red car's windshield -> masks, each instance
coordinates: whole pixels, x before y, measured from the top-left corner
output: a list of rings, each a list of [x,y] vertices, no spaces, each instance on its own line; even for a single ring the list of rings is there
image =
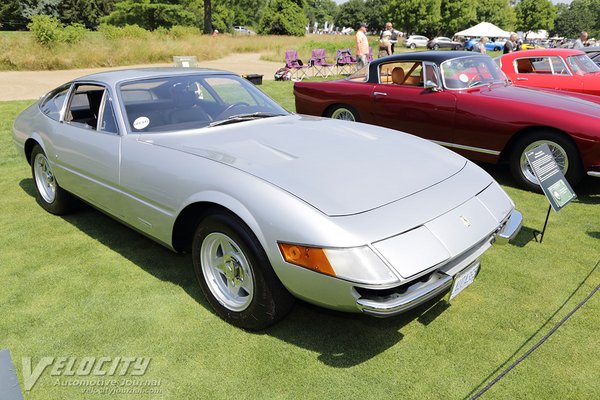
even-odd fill
[[[583,54],[567,57],[567,61],[572,70],[574,74],[579,75],[586,75],[591,73],[595,73],[600,71],[600,67],[593,62],[587,55]]]
[[[446,89],[464,89],[476,86],[497,82],[506,82],[506,77],[496,64],[490,57],[484,56],[468,56],[447,60],[441,64],[442,73]]]

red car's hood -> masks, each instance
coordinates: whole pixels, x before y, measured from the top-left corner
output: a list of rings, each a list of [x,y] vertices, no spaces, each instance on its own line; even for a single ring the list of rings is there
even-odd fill
[[[564,111],[573,112],[590,116],[600,116],[600,97],[569,92],[540,89],[527,88],[510,85],[506,86],[502,85],[494,85],[489,88],[483,88],[479,89],[482,96],[493,98],[503,101],[515,103],[522,103],[523,107],[528,107],[535,104],[536,108],[546,113],[548,108],[553,108]],[[523,108],[523,113],[527,113],[532,110],[529,108]]]

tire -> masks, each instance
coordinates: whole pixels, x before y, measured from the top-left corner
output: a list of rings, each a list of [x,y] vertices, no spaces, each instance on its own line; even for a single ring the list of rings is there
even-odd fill
[[[583,178],[583,170],[577,148],[570,140],[561,134],[553,131],[539,131],[525,136],[517,140],[511,150],[509,157],[509,164],[512,175],[520,187],[541,193],[541,189],[538,182],[530,168],[525,156],[526,152],[542,144],[548,144],[554,156],[557,163],[561,168],[570,184],[574,186]]]
[[[409,47],[411,48],[409,49],[415,49],[416,48],[416,44],[415,43],[411,43]]]
[[[433,46],[433,50],[437,50],[435,51],[439,50],[439,45],[438,44],[434,44]]]
[[[333,119],[346,120],[344,121],[360,122],[358,113],[352,107],[345,105],[334,106],[328,113],[327,116]]]
[[[72,195],[60,187],[55,177],[50,163],[41,146],[36,144],[33,149],[31,155],[31,166],[32,176],[36,192],[36,201],[47,211],[56,215],[62,215],[73,211],[75,207],[76,201]]]
[[[458,45],[454,47],[454,51],[455,50],[457,51],[461,49],[461,46]]]
[[[293,304],[293,298],[281,283],[274,272],[262,247],[250,229],[238,218],[228,213],[218,211],[208,216],[200,222],[193,239],[193,263],[196,276],[203,292],[208,301],[222,319],[240,328],[251,330],[263,329],[277,322],[287,314]]]

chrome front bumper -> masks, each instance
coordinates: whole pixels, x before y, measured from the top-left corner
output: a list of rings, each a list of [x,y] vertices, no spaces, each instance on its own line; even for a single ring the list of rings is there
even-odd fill
[[[357,306],[363,312],[374,316],[385,317],[397,315],[416,307],[447,292],[452,287],[453,279],[451,276],[438,272],[434,272],[427,281],[417,283],[412,285],[403,293],[393,293],[386,296],[368,297],[362,297],[357,300]]]
[[[523,221],[523,217],[521,213],[515,209],[514,209],[509,216],[508,219],[502,228],[497,232],[496,241],[499,244],[505,244],[516,237],[522,226]]]

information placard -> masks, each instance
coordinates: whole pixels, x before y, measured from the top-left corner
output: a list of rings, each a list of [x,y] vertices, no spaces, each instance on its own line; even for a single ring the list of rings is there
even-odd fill
[[[525,153],[532,170],[539,181],[539,183],[552,208],[557,212],[571,201],[577,197],[555,160],[549,147],[547,144],[543,144]]]

